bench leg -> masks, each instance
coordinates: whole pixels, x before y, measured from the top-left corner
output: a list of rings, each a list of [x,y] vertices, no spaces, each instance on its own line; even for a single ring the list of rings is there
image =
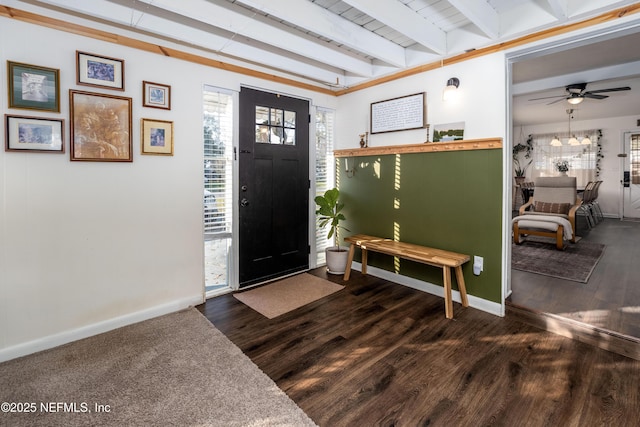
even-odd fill
[[[469,305],[467,296],[465,283],[464,278],[462,271],[462,267],[458,265],[455,269],[456,278],[458,285],[459,291],[461,298],[462,306],[464,307],[468,307]]]
[[[366,248],[362,247],[361,246],[362,252],[362,262],[361,273],[366,275],[367,273],[367,265],[368,251]]]
[[[563,250],[564,248],[563,236],[564,234],[564,229],[562,225],[558,225],[558,227],[556,231],[556,246],[558,250]]]
[[[444,288],[445,298],[445,314],[447,319],[453,319],[453,310],[451,284],[451,274],[450,267],[445,266],[443,269]]]
[[[349,280],[351,269],[352,263],[354,256],[355,248],[355,244],[352,243],[350,246],[349,251],[346,268],[345,267],[345,272],[343,278],[344,281]]]

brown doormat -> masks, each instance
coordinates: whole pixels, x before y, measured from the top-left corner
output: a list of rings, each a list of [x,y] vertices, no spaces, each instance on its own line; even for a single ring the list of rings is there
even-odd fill
[[[274,318],[327,296],[344,288],[344,286],[339,285],[313,275],[307,273],[303,273],[280,280],[270,284],[247,291],[234,294],[234,297],[261,314],[270,319]]]
[[[606,245],[582,240],[575,244],[570,243],[561,251],[556,249],[555,245],[530,236],[520,245],[512,244],[512,268],[518,270],[584,283],[588,282],[590,276],[603,254]]]

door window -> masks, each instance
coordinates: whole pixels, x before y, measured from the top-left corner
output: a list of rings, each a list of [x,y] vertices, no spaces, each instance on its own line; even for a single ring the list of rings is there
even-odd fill
[[[296,123],[296,112],[282,109],[257,105],[255,109],[256,124],[255,125],[256,143],[260,143],[282,145],[296,145],[296,139],[295,131]]]

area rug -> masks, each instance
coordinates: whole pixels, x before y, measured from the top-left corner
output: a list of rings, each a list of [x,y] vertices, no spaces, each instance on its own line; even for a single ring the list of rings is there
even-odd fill
[[[605,245],[581,240],[577,243],[568,243],[564,250],[560,251],[555,248],[555,241],[552,243],[529,236],[521,245],[512,244],[512,268],[518,270],[584,283],[588,282],[590,276],[604,252]]]
[[[193,308],[122,328],[42,352],[5,362],[0,364],[0,402],[13,402],[15,406],[3,406],[0,416],[0,425],[13,426],[243,426],[316,426],[299,407],[237,347],[210,323],[200,312]]]
[[[316,276],[306,273],[302,273],[247,291],[234,294],[234,297],[261,314],[270,319],[274,318],[327,296],[344,288],[345,287],[334,283]]]

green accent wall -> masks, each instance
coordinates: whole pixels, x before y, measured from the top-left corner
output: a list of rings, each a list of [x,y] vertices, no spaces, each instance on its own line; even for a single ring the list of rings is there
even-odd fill
[[[344,223],[349,232],[341,231],[341,237],[359,233],[388,238],[398,237],[400,241],[443,249],[471,255],[471,261],[462,266],[468,294],[501,304],[502,198],[502,149],[481,150],[436,152],[347,157],[337,159],[337,182],[347,219]],[[401,259],[395,267],[393,257],[371,252],[368,265],[443,286],[442,269]],[[472,266],[474,254],[484,258],[484,270],[480,276],[473,275]],[[351,166],[356,164],[355,174],[345,172],[345,159]],[[361,261],[359,249],[355,259]],[[458,288],[453,274],[454,288]]]

